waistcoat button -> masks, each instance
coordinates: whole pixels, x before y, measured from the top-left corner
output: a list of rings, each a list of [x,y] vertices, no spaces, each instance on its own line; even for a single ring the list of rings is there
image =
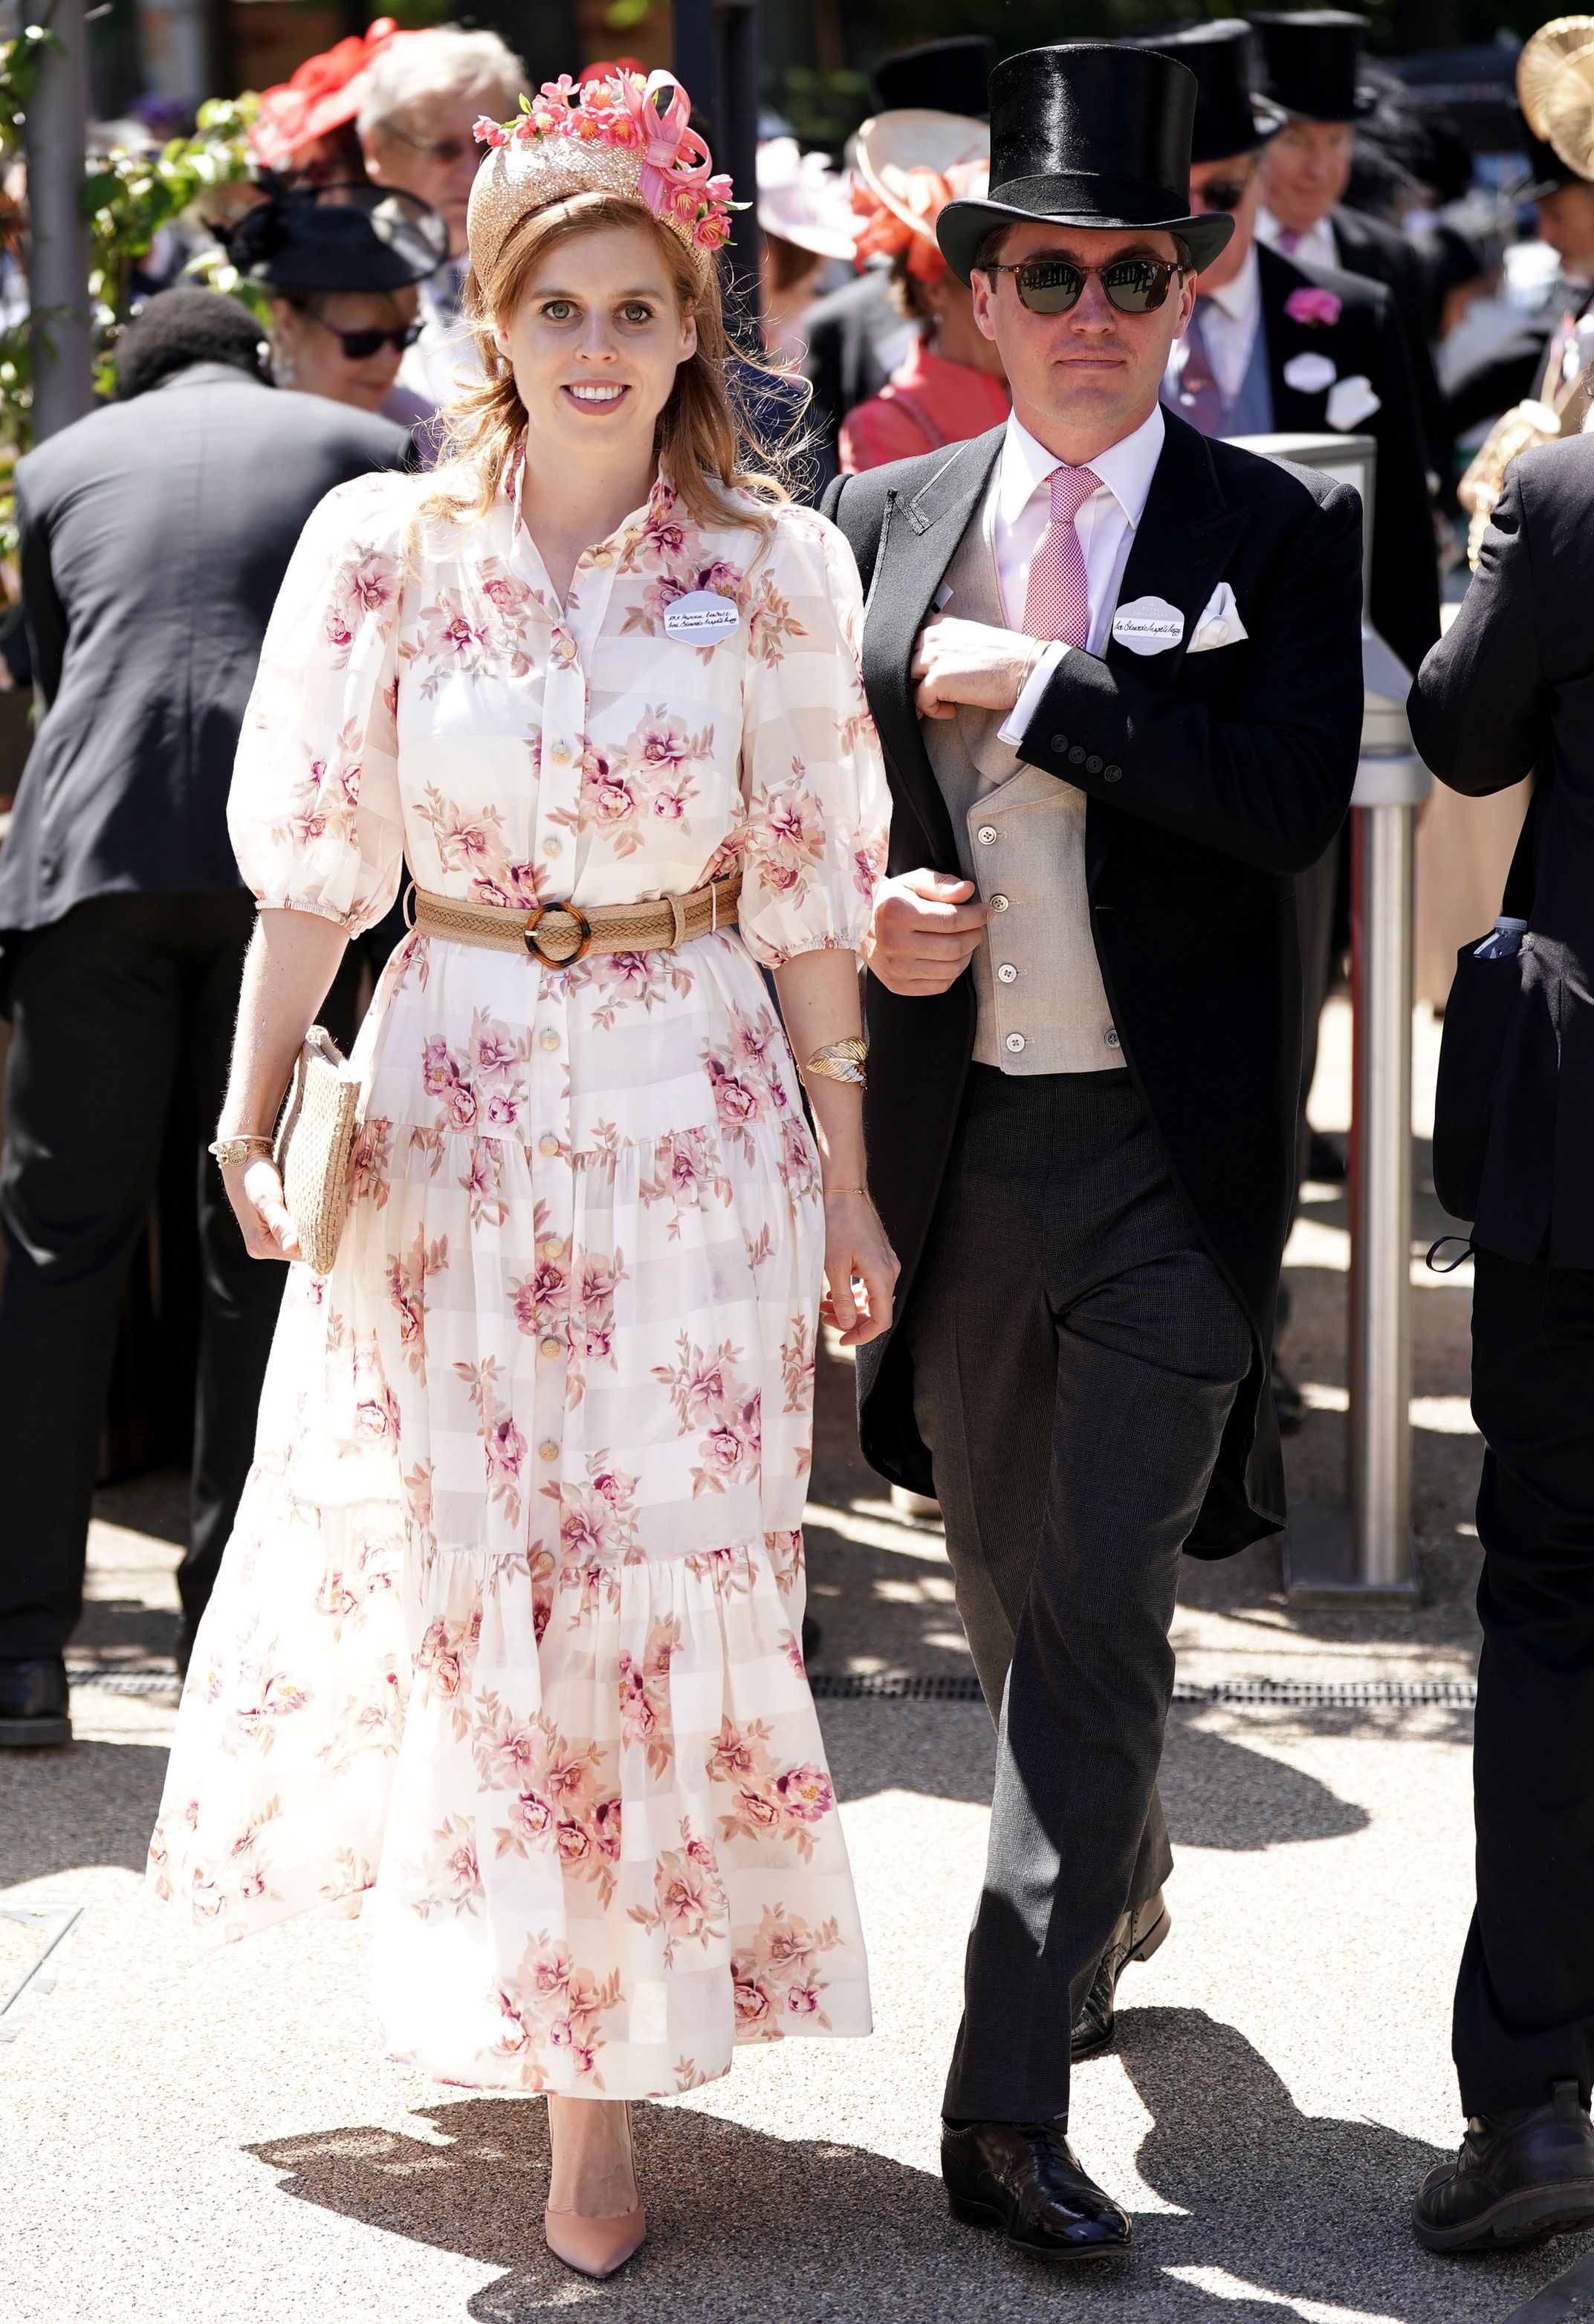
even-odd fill
[[[993,912],[1005,912],[1009,907],[1009,900],[1005,894],[997,893],[991,896],[989,900]]]
[[[1012,1032],[1006,1037],[1005,1047],[1010,1053],[1017,1054],[1022,1052],[1026,1047],[1026,1038],[1021,1033]]]
[[[981,845],[990,845],[995,844],[999,835],[995,825],[984,825],[978,828],[976,836]]]
[[[1017,981],[1018,971],[1013,964],[1002,962],[998,968],[997,974],[1000,981],[1006,984],[1010,984]]]

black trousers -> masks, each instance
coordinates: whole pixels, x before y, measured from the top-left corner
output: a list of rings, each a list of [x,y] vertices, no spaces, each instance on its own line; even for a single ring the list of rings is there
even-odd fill
[[[1155,1787],[1175,1667],[1169,1639],[1182,1546],[1200,1509],[1236,1391],[1251,1363],[1253,1335],[1243,1310],[1205,1250],[1127,1071],[1017,1079],[976,1065],[906,1321],[918,1426],[931,1452],[960,1610],[1000,1733],[985,1884],[967,1949],[964,2010],[944,2102],[949,2116],[1016,2121],[1067,2116],[1071,2027],[1118,1916],[1161,1886],[1172,1864]]]
[[[156,1182],[170,1099],[186,1040],[195,1074],[202,1142],[213,1136],[225,1084],[253,899],[244,894],[117,895],[84,902],[54,925],[14,940],[9,991],[13,1033],[6,1077],[7,1141],[0,1168],[0,1221],[7,1248],[0,1302],[0,1658],[60,1655],[80,1616],[88,1526],[98,1440],[127,1273]],[[285,1270],[249,1259],[213,1161],[200,1149],[194,1157],[203,1277],[189,1543],[178,1575],[185,1623],[193,1625],[208,1598],[251,1460],[259,1398]]]
[[[1476,1516],[1484,1559],[1477,1604],[1483,1630],[1474,1751],[1478,1901],[1460,1963],[1453,2016],[1453,2049],[1466,2111],[1494,2112],[1546,2102],[1553,2081],[1575,2079],[1587,2104],[1594,2074],[1594,1272],[1521,1264],[1480,1248],[1475,1251],[1472,1406],[1486,1448]]]

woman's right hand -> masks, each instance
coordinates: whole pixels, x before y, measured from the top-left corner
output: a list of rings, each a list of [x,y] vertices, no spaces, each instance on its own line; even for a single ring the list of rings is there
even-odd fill
[[[270,1157],[262,1153],[241,1164],[223,1167],[224,1185],[252,1259],[292,1261],[300,1256],[298,1237],[284,1203],[282,1185],[277,1167]]]

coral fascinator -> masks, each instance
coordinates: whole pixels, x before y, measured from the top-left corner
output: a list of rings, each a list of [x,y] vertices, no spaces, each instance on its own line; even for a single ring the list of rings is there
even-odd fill
[[[535,98],[522,97],[520,116],[503,124],[482,117],[475,124],[476,140],[490,149],[475,180],[467,212],[467,235],[473,266],[479,281],[489,273],[511,229],[521,217],[544,206],[593,190],[637,200],[686,246],[700,281],[706,282],[717,252],[731,232],[732,180],[714,174],[707,143],[689,126],[690,99],[673,74],[660,70],[647,76],[622,69],[575,82],[567,75],[543,86]],[[666,89],[674,93],[663,109],[654,101]]]

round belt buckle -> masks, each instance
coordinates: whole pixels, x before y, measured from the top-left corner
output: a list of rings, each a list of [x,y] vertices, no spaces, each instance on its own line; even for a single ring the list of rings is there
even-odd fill
[[[565,902],[540,906],[528,921],[523,932],[523,940],[529,952],[534,953],[548,964],[560,968],[569,967],[583,959],[590,948],[594,939],[592,927],[585,913],[572,903]],[[538,931],[543,920],[551,912],[560,913],[576,923],[578,932],[578,942],[576,950],[563,959],[554,959],[537,940]]]

